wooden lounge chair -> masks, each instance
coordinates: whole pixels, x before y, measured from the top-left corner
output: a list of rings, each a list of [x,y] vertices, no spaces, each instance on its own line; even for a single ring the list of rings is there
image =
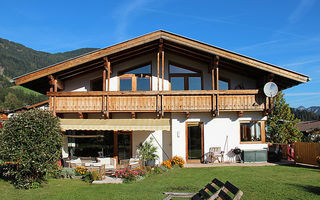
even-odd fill
[[[224,185],[219,192],[215,198],[214,194],[209,200],[217,199],[222,200],[238,200],[242,198],[243,192],[235,186],[229,182],[227,181]]]
[[[206,185],[204,189],[202,189],[197,193],[182,193],[166,192],[162,193],[168,195],[167,197],[162,200],[169,200],[173,198],[189,198],[193,200],[208,199],[212,196],[217,196],[224,184],[222,182],[215,178],[212,182]]]

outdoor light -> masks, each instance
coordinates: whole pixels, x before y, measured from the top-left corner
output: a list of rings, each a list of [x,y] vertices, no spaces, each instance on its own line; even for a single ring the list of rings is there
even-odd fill
[[[180,131],[177,131],[177,137],[180,138]]]

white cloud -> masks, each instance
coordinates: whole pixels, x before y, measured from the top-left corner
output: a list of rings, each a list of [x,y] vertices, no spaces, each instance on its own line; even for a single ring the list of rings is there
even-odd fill
[[[291,14],[288,18],[289,22],[292,24],[298,22],[303,16],[306,13],[313,7],[313,4],[317,1],[313,0],[301,0],[299,4],[296,8]]]

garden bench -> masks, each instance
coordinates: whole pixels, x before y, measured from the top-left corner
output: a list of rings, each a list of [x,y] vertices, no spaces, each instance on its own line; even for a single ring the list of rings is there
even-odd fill
[[[162,193],[168,195],[167,197],[162,200],[169,200],[173,198],[189,198],[193,200],[208,199],[213,196],[217,196],[217,195],[221,189],[224,185],[222,182],[215,178],[216,179],[213,179],[211,183],[207,184],[204,189],[202,189],[197,193],[182,193],[166,192]],[[211,196],[210,194],[211,192]]]

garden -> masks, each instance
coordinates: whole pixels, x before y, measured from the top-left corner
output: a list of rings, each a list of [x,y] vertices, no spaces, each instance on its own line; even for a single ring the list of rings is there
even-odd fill
[[[162,199],[166,196],[162,192],[195,192],[201,189],[214,178],[217,178],[223,182],[229,181],[240,188],[244,192],[243,199],[315,199],[319,198],[320,192],[320,172],[319,168],[310,168],[294,166],[276,166],[254,167],[224,167],[202,168],[173,168],[165,173],[155,174],[140,181],[135,181],[122,184],[104,184],[98,185],[85,182],[81,180],[67,179],[56,179],[50,178],[42,184],[40,188],[29,190],[17,190],[7,182],[0,179],[0,199],[82,199]]]

